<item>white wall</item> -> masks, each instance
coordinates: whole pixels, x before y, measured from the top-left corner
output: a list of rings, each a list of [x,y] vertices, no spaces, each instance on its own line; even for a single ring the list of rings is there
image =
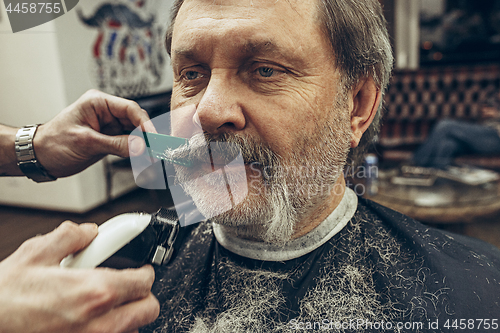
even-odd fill
[[[66,106],[66,101],[62,74],[54,23],[53,21],[26,31],[12,34],[6,13],[2,12],[0,24],[0,122],[10,125],[19,126],[34,123],[41,123],[49,120]],[[3,12],[5,7],[0,5]]]
[[[85,27],[78,19],[75,9],[54,20],[22,32],[12,33],[4,6],[0,4],[1,11],[0,18],[0,123],[19,127],[28,124],[47,122],[86,91],[97,86],[89,73],[92,60],[91,46],[97,35],[97,30]],[[71,177],[60,179],[54,182],[38,184],[24,177],[0,177],[0,204],[79,212],[84,212],[106,201],[105,163],[101,161],[79,174]],[[132,173],[120,172],[113,183],[112,198],[120,195],[135,187]],[[169,16],[169,9],[173,0],[151,0],[156,2],[163,21]],[[161,86],[157,87],[157,93],[171,89],[172,74],[167,60],[165,76]],[[85,11],[94,10],[101,0],[80,0],[79,6]]]

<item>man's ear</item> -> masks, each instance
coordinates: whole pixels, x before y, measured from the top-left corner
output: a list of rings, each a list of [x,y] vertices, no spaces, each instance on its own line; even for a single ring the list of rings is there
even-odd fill
[[[380,90],[374,81],[372,77],[361,79],[356,87],[352,90],[353,98],[353,108],[351,114],[351,128],[352,132],[351,145],[352,149],[357,146],[364,132],[366,131],[373,120],[378,110],[382,95]]]

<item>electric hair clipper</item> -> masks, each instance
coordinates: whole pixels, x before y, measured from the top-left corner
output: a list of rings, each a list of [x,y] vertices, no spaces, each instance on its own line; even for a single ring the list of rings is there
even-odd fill
[[[74,255],[70,255],[62,260],[60,264],[62,267],[75,268],[85,268],[106,267],[119,269],[140,267],[145,264],[166,265],[172,257],[180,226],[179,218],[175,210],[162,208],[154,214],[140,213],[130,213],[118,215],[99,226],[98,234],[88,247]]]

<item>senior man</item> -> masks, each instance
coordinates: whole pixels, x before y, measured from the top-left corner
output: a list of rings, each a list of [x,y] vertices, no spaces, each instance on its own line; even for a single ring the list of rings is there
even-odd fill
[[[184,228],[183,245],[168,267],[157,269],[157,280],[153,289],[162,307],[159,319],[143,332],[280,332],[328,328],[333,331],[444,331],[465,323],[475,331],[498,328],[500,268],[500,251],[484,243],[431,229],[386,208],[357,197],[345,184],[342,172],[351,148],[356,152],[363,140],[368,142],[376,130],[383,91],[388,81],[393,60],[381,9],[377,0],[177,0],[173,10],[173,20],[167,39],[167,48],[171,55],[174,75],[172,108],[195,108],[194,116],[183,119],[201,126],[209,142],[229,142],[239,145],[245,162],[246,178],[238,180],[248,185],[248,195],[232,209],[202,223]],[[186,188],[202,213],[209,215],[219,201],[207,196],[211,183],[198,183]],[[179,178],[190,179],[197,171],[178,165]]]

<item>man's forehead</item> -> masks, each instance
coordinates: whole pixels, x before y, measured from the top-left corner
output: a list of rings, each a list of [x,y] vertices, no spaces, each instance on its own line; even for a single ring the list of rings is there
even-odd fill
[[[317,0],[184,0],[177,17],[192,14],[191,16],[201,16],[209,13],[212,17],[216,14],[219,14],[219,19],[230,18],[236,18],[241,14],[241,18],[245,18],[252,14],[259,15],[266,14],[284,19],[288,16],[291,18],[295,15],[295,19],[300,18],[309,18],[311,13],[315,11]]]
[[[207,48],[201,44],[209,44],[214,47],[211,43],[217,39],[223,39],[225,44],[237,45],[241,54],[273,53],[288,48],[297,48],[301,43],[303,47],[311,46],[312,36],[322,34],[316,15],[316,6],[310,6],[318,0],[305,0],[301,2],[294,0],[186,0],[178,13],[173,31],[173,45],[172,53],[189,56],[185,51],[199,47]]]
[[[195,3],[208,5],[215,6],[224,6],[247,7],[257,7],[277,5],[281,3],[286,4],[294,8],[298,4],[306,2],[310,2],[310,0],[184,0],[183,2],[184,4]]]

